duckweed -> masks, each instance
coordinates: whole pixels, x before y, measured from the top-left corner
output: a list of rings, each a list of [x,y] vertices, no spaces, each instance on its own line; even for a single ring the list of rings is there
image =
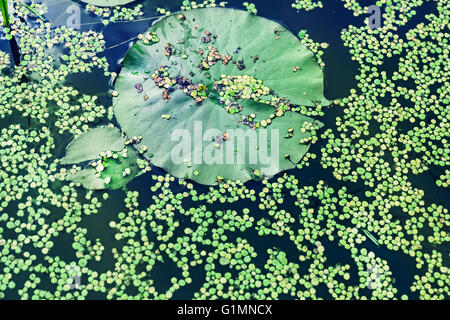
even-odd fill
[[[9,53],[0,52],[0,259],[0,299],[167,299],[183,297],[183,289],[196,286],[189,298],[202,299],[448,299],[450,286],[448,261],[449,213],[445,203],[430,195],[434,192],[447,192],[449,183],[448,42],[449,3],[444,0],[433,1],[437,10],[415,26],[408,25],[422,1],[381,0],[376,4],[390,4],[380,29],[350,26],[341,32],[341,40],[359,66],[356,77],[357,84],[347,96],[335,100],[331,107],[298,106],[295,111],[320,119],[333,108],[337,115],[321,129],[308,120],[300,127],[286,128],[284,135],[310,132],[313,145],[293,170],[256,182],[245,183],[223,179],[215,186],[204,186],[163,173],[145,160],[138,158],[137,162],[145,188],[137,188],[132,182],[122,189],[111,191],[89,191],[64,178],[78,168],[61,164],[62,151],[73,138],[113,119],[112,109],[102,105],[97,96],[86,94],[64,83],[71,75],[98,69],[108,77],[116,78],[106,59],[98,55],[106,48],[103,35],[93,31],[81,32],[64,27],[54,27],[20,8],[12,18],[10,29],[1,31],[18,39],[23,57],[21,65],[13,67]],[[95,8],[89,5],[89,10],[106,19],[127,20],[141,14],[121,7],[110,9]],[[313,41],[305,31],[300,38],[315,54],[321,66],[326,66],[320,58],[326,46]],[[359,17],[367,11],[356,0],[344,0],[342,5]],[[183,1],[183,10],[214,6],[216,1]],[[116,153],[105,152],[90,165],[99,168]],[[321,7],[322,2],[296,1],[294,9]],[[143,154],[148,150],[137,136],[126,138],[125,145],[138,144]],[[416,178],[426,176],[435,181],[430,190],[422,187]],[[399,284],[400,273],[407,273],[411,272],[407,292]],[[32,28],[19,17],[36,18],[36,26]],[[385,65],[398,58],[395,70],[391,72]],[[403,37],[395,32],[401,27],[408,27]],[[36,10],[47,11],[44,5],[34,4]],[[283,156],[290,162],[290,153]]]

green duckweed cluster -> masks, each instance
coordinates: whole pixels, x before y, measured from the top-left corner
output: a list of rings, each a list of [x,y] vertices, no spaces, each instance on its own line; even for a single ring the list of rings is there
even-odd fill
[[[0,118],[19,115],[25,121],[42,124],[46,124],[50,121],[57,131],[61,134],[67,131],[77,135],[108,113],[107,108],[98,104],[97,97],[80,94],[76,89],[63,85],[73,74],[88,73],[98,69],[103,70],[106,76],[112,76],[107,70],[108,66],[106,58],[99,58],[96,54],[104,50],[104,43],[103,36],[92,31],[80,33],[65,26],[54,28],[50,23],[38,20],[37,27],[32,27],[27,23],[15,17],[7,31],[8,35],[16,37],[22,56],[20,65],[15,67],[13,73],[9,72],[0,75],[1,100]],[[9,55],[2,54],[2,68],[11,67]]]
[[[187,11],[195,9],[205,8],[220,7],[225,7],[227,3],[228,2],[224,2],[216,3],[216,0],[204,0],[203,2],[197,1],[193,1],[185,0],[181,2],[181,5],[179,9],[182,11]],[[172,14],[172,12],[166,8],[157,8],[156,11],[163,16],[168,16]],[[256,10],[254,6],[249,9],[254,11]],[[246,8],[248,7],[244,5]]]
[[[257,14],[257,10],[255,6],[255,4],[246,2],[244,2],[243,5],[247,10],[249,13],[257,15],[255,14]]]
[[[107,7],[99,7],[92,5],[86,4],[86,10],[91,13],[102,18],[102,23],[106,25],[112,22],[113,23],[119,21],[133,21],[139,17],[144,15],[144,12],[142,11],[143,5],[138,3],[134,8],[129,8],[117,6],[113,8]]]
[[[214,88],[218,91],[219,97],[218,102],[224,105],[228,113],[232,114],[242,112],[245,107],[236,102],[237,99],[256,101],[255,102],[267,105],[271,105],[274,109],[274,113],[269,118],[254,122],[253,121],[256,116],[255,114],[243,115],[241,120],[252,121],[251,126],[255,128],[266,127],[272,122],[271,118],[283,116],[285,112],[290,110],[290,103],[288,99],[284,98],[280,98],[275,95],[272,90],[264,85],[262,80],[258,80],[252,77],[246,75],[238,76],[231,76],[221,75],[221,78],[214,83]]]
[[[0,51],[0,71],[1,71],[6,68],[10,65],[11,61],[10,55],[2,51]]]
[[[439,177],[436,181],[436,185],[440,187],[442,186],[442,187],[446,188],[450,186],[450,170],[446,169],[445,168],[445,173],[439,176]]]
[[[45,5],[41,3],[33,3],[27,4],[23,2],[19,2],[13,4],[16,14],[17,17],[25,18],[29,17],[35,19],[39,19],[43,20],[43,15],[47,13],[49,8]]]
[[[72,138],[94,126],[112,120],[112,111],[99,103],[97,97],[84,94],[66,84],[71,75],[99,71],[111,77],[106,59],[97,56],[105,49],[102,35],[92,31],[82,33],[65,27],[56,28],[41,20],[35,29],[18,19],[13,20],[9,30],[0,30],[18,39],[23,56],[22,64],[13,68],[9,54],[0,51],[0,160],[0,298],[41,299],[165,299],[178,298],[213,299],[448,299],[450,284],[448,264],[449,212],[444,205],[433,202],[412,178],[434,169],[436,189],[449,188],[448,70],[448,24],[450,8],[446,0],[433,1],[437,8],[436,14],[427,15],[426,22],[411,27],[404,37],[396,35],[397,28],[406,24],[422,1],[392,1],[378,1],[391,7],[385,14],[391,17],[379,30],[350,26],[341,32],[342,41],[359,65],[356,87],[331,107],[341,110],[334,126],[321,129],[316,146],[297,165],[297,169],[260,182],[243,184],[238,181],[224,181],[216,187],[205,187],[161,173],[141,175],[151,195],[128,188],[112,191],[87,191],[64,177],[75,169],[60,166],[61,152]],[[400,290],[396,278],[406,265],[412,269],[408,292]],[[327,173],[330,178],[301,181],[314,166]],[[299,106],[298,112],[320,118],[326,113],[320,106],[309,108]],[[303,34],[303,39],[320,59],[322,46]],[[365,10],[354,0],[345,0],[345,6],[359,15]],[[399,63],[396,71],[389,73],[383,64],[397,56]],[[151,170],[147,162],[137,159],[142,173]],[[183,1],[186,10],[196,7],[195,2]],[[317,131],[312,124],[305,124],[302,130]]]
[[[216,3],[216,0],[204,0],[203,2],[197,1],[192,1],[184,0],[182,3],[181,10],[185,10],[185,11],[194,9],[203,8],[217,7],[217,6],[221,7],[225,7],[227,3],[228,2],[224,2]]]
[[[308,11],[312,10],[316,8],[323,8],[323,6],[322,1],[306,0],[295,0],[294,4],[293,2],[292,4],[292,8],[299,10],[305,9],[304,10]]]
[[[322,43],[318,43],[311,39],[309,35],[306,31],[307,30],[301,30],[298,35],[301,40],[301,43],[307,47],[307,48],[313,52],[318,64],[323,68],[325,67],[325,63],[323,59],[322,58],[323,53],[324,55],[324,51],[320,49],[324,49],[328,48],[328,44],[324,42]]]

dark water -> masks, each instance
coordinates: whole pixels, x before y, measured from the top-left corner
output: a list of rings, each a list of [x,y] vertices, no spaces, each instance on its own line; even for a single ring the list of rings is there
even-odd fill
[[[255,1],[259,15],[280,22],[295,34],[305,28],[312,39],[318,42],[326,42],[330,45],[323,56],[326,65],[324,70],[326,87],[325,95],[328,100],[347,96],[350,89],[356,87],[356,77],[358,65],[351,57],[339,36],[342,30],[350,25],[361,26],[364,22],[364,16],[354,17],[351,11],[344,8],[342,0],[325,0],[323,9],[317,8],[311,11],[303,11],[298,12],[291,7],[292,0],[266,1]],[[118,212],[126,210],[123,201],[124,191],[111,191],[109,199],[100,210],[99,214],[84,217],[80,225],[90,230],[86,237],[92,241],[99,237],[105,248],[101,262],[93,262],[88,266],[100,272],[113,269],[115,264],[110,248],[120,247],[120,241],[115,240],[108,224],[109,220],[116,219]],[[100,24],[82,25],[82,31],[88,30],[103,31],[107,47],[119,45],[104,52],[111,66],[111,71],[120,72],[120,59],[124,56],[132,42],[128,40],[147,30],[154,20],[147,21],[117,23],[106,26]],[[364,246],[389,263],[400,294],[406,293],[411,298],[418,298],[409,289],[416,271],[414,260],[402,253],[392,251],[365,241]],[[324,170],[317,160],[312,162],[310,167],[300,170],[292,170],[288,173],[296,176],[302,185],[316,185],[319,180],[323,180],[336,190],[346,185],[348,192],[363,198],[365,190],[362,184],[347,183],[334,179],[330,169]],[[263,263],[267,258],[267,250],[275,245],[285,251],[290,261],[297,261],[297,248],[285,237],[260,237],[255,230],[241,234],[237,232],[230,236],[230,240],[239,236],[248,239],[258,252],[257,262]],[[98,72],[73,75],[69,78],[68,84],[77,88],[82,93],[98,95],[103,105],[111,105],[111,99],[107,93],[111,88],[110,79]],[[413,185],[425,190],[429,201],[448,206],[448,192],[435,186],[433,175],[439,175],[437,167],[424,174],[409,177]],[[150,173],[139,176],[128,185],[128,189],[139,191],[139,203],[144,208],[153,201],[150,188],[154,183],[150,175],[165,173],[161,169],[153,168]],[[357,270],[349,251],[331,242],[323,242],[329,264],[350,264],[353,274]],[[169,287],[170,278],[178,273],[176,265],[156,265],[151,276],[155,281],[157,290]],[[156,7],[162,7],[175,12],[183,1],[163,0],[135,1],[144,4],[145,18],[156,15]],[[49,12],[45,17],[50,21],[55,21],[55,25],[65,24],[64,10],[74,2],[49,0]],[[203,282],[204,272],[201,267],[197,267],[192,274],[193,284],[177,291],[173,298],[188,299],[192,297],[192,293],[198,290]],[[62,235],[51,251],[53,255],[65,257],[70,261],[75,259],[71,245],[72,237]],[[425,21],[424,15],[436,10],[430,2],[417,10],[417,15],[404,27],[398,29],[400,34],[420,22]],[[230,205],[208,205],[208,210],[235,209],[241,207],[248,207],[253,215],[257,217],[259,210],[251,201],[241,201]],[[325,110],[325,116],[319,119],[325,123],[325,128],[335,127],[335,117],[342,115],[340,107],[332,106]],[[100,18],[87,14],[83,9],[81,24],[99,22]],[[396,63],[388,60],[382,67],[389,72],[396,70]],[[230,0],[228,6],[242,9],[242,1]],[[329,297],[326,288],[320,288],[316,294],[320,297]],[[10,51],[7,41],[0,41],[0,50]],[[321,142],[312,146],[312,153],[320,154]],[[249,187],[260,191],[261,185],[250,181]],[[199,192],[208,190],[203,186],[195,186]],[[362,5],[375,3],[375,1],[362,1]],[[173,186],[173,192],[180,192],[180,188]],[[193,206],[202,205],[196,202]],[[182,223],[190,224],[189,220]],[[290,209],[295,212],[295,208]]]

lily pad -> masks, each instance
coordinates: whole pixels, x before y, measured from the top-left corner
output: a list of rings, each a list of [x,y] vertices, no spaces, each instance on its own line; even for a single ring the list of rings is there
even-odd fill
[[[106,183],[104,179],[96,177],[95,173],[96,173],[94,169],[90,168],[86,168],[68,176],[68,179],[71,181],[82,184],[84,188],[91,190],[102,190],[106,188]]]
[[[61,164],[73,164],[95,159],[97,158],[101,152],[112,151],[121,151],[124,147],[124,139],[117,128],[105,127],[100,127],[91,129],[75,138],[67,147],[65,157],[61,160]]]
[[[128,4],[137,0],[81,0],[82,2],[93,5],[101,7],[111,7],[115,6]]]
[[[142,144],[148,146],[147,158],[151,157],[152,163],[181,178],[187,178],[202,184],[212,185],[223,179],[246,181],[272,176],[282,171],[293,168],[309,149],[308,137],[312,134],[310,128],[317,129],[323,124],[292,110],[294,105],[329,105],[329,101],[323,97],[323,72],[314,59],[313,53],[300,43],[298,38],[278,23],[239,10],[219,8],[207,8],[178,13],[160,20],[144,34],[144,38],[133,45],[123,60],[123,67],[114,85],[118,95],[114,99],[114,112],[120,126],[128,136],[143,136]],[[238,146],[238,139],[255,136],[256,142]],[[230,160],[230,149],[236,160]]]
[[[67,148],[65,157],[61,160],[61,164],[83,164],[84,168],[76,173],[68,175],[68,180],[80,183],[87,189],[97,190],[108,189],[118,189],[124,186],[135,177],[139,170],[137,163],[137,157],[136,150],[131,147],[125,147],[125,140],[117,128],[104,127],[91,129],[74,139]]]
[[[110,178],[110,182],[107,184],[109,189],[119,189],[125,185],[132,180],[133,180],[136,175],[138,175],[139,169],[137,163],[137,155],[134,149],[130,147],[127,147],[127,158],[122,157],[120,153],[118,153],[118,159],[106,159],[105,170],[101,174],[102,179]]]

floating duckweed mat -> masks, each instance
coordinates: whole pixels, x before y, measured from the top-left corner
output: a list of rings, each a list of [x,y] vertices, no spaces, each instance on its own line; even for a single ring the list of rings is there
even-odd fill
[[[133,2],[137,0],[80,0],[83,2],[92,5],[103,7],[110,7],[128,4]]]
[[[239,10],[217,8],[197,9],[163,18],[145,33],[140,41],[133,45],[123,60],[123,67],[115,83],[115,89],[118,95],[114,100],[114,112],[120,126],[128,136],[143,136],[140,146],[149,147],[145,155],[154,164],[181,178],[188,178],[199,183],[211,185],[223,179],[239,180],[243,182],[261,177],[270,177],[282,171],[293,168],[309,149],[309,144],[316,130],[322,126],[320,122],[298,113],[298,105],[326,105],[330,103],[323,96],[323,74],[312,53],[293,34],[277,23]],[[238,137],[257,135],[257,144],[235,148]],[[183,139],[188,139],[182,161],[175,161],[173,153]],[[177,129],[185,135],[178,139],[170,139]],[[210,155],[213,160],[206,164],[205,154]],[[263,159],[262,154],[278,159]],[[234,148],[231,153],[232,159],[228,148]]]
[[[50,23],[40,21],[26,7],[16,6],[9,30],[0,27],[7,41],[15,35],[24,58],[20,66],[14,67],[9,49],[0,54],[0,299],[122,299],[126,300],[153,299],[330,299],[345,300],[448,299],[450,295],[449,225],[450,140],[449,85],[449,1],[381,0],[383,19],[380,29],[370,29],[363,23],[367,10],[358,0],[323,1],[324,8],[289,16],[281,8],[266,1],[257,2],[259,12],[266,12],[289,24],[318,58],[322,55],[327,71],[342,70],[342,83],[356,76],[350,92],[346,92],[340,82],[328,82],[343,96],[330,108],[303,107],[303,115],[317,118],[327,124],[320,132],[320,137],[300,161],[296,168],[259,182],[240,183],[226,180],[216,186],[205,187],[165,173],[137,156],[137,164],[145,173],[118,190],[88,191],[66,178],[101,160],[94,153],[117,148],[111,145],[92,151],[85,163],[61,164],[65,148],[90,132],[113,121],[113,108],[106,105],[103,92],[89,94],[98,83],[107,83],[117,70],[111,62],[123,57],[126,47],[105,51],[105,40],[113,38],[119,41],[138,36],[134,25],[123,23],[120,34],[108,26],[102,33],[54,27],[51,13],[45,16]],[[325,12],[318,31],[307,18]],[[121,141],[128,148],[141,139],[137,135]],[[227,74],[221,81],[241,82],[242,78]],[[337,47],[342,46],[354,61],[340,56]],[[333,17],[349,14],[338,28]],[[119,140],[119,129],[107,130]],[[195,7],[187,0],[182,3],[186,9]],[[289,0],[281,2],[294,13]],[[329,42],[328,49],[313,40]],[[146,41],[158,41],[159,37],[151,35]],[[254,120],[260,122],[266,117],[259,114]],[[156,14],[151,5],[144,12]],[[252,84],[260,80],[253,76],[248,79]],[[227,86],[217,92],[230,93]],[[138,146],[139,152],[145,152],[145,146]],[[83,10],[83,15],[97,16]],[[123,167],[113,171],[123,174]],[[156,93],[162,97],[164,88]]]
[[[323,8],[323,5],[321,1],[303,0],[296,0],[294,1],[296,2],[292,3],[292,7],[298,10],[304,9],[307,11],[311,10],[318,7],[319,8]]]

